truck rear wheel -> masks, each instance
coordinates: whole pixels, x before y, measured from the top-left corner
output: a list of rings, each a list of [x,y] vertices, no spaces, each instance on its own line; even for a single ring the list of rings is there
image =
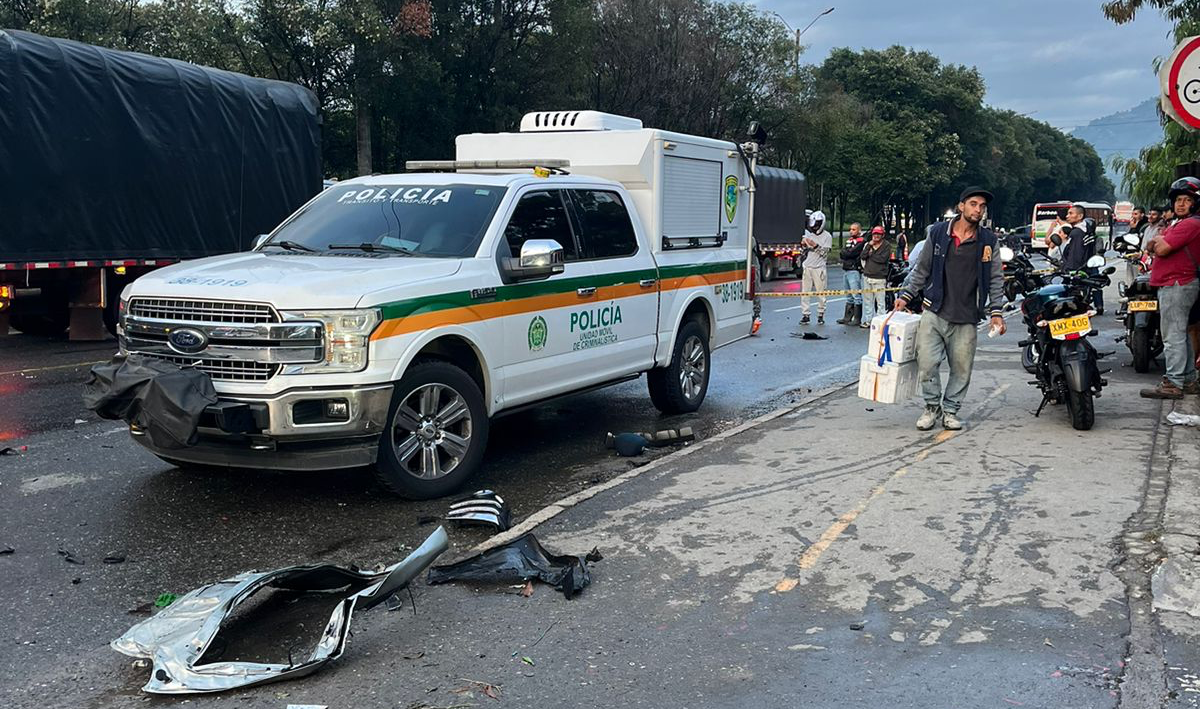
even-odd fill
[[[760,264],[760,274],[762,282],[768,282],[774,280],[777,276],[777,266],[775,262],[775,258],[769,256],[761,259]]]
[[[483,396],[476,382],[461,368],[443,360],[428,360],[411,366],[394,389],[385,432],[381,435],[379,453],[374,469],[377,481],[390,492],[409,499],[430,499],[450,494],[467,482],[481,463],[489,431],[489,422]]]
[[[697,319],[689,319],[680,328],[670,362],[667,367],[650,370],[647,374],[650,398],[655,407],[665,414],[693,413],[700,407],[706,395],[710,374],[709,332],[706,326]]]

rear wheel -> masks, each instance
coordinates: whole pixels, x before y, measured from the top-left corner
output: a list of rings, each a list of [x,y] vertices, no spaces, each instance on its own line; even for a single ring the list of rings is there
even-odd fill
[[[1141,373],[1147,373],[1150,368],[1152,360],[1149,331],[1145,329],[1134,329],[1129,337],[1129,343],[1133,359],[1133,366],[1136,372]]]
[[[431,499],[449,494],[468,482],[481,463],[489,432],[489,425],[484,398],[477,383],[462,369],[446,361],[430,360],[414,364],[395,387],[386,429],[381,438],[375,473],[380,484],[393,493],[411,499]]]
[[[1068,389],[1067,396],[1067,406],[1073,428],[1077,430],[1090,430],[1094,424],[1094,402],[1093,395],[1090,391],[1084,392],[1078,392]]]
[[[689,413],[698,410],[706,395],[710,373],[709,333],[707,327],[697,319],[689,319],[680,328],[670,362],[667,367],[653,369],[647,373],[650,398],[655,407],[665,414]]]
[[[777,276],[777,268],[774,257],[764,257],[760,263],[760,268],[761,280],[764,282],[773,281]]]

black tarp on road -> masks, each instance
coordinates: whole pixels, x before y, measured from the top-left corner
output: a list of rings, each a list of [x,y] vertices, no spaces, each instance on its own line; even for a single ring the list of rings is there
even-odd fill
[[[270,230],[321,188],[320,124],[316,95],[302,87],[135,53],[123,52],[17,31],[0,31],[0,261],[126,258],[191,258],[247,249],[256,235]]]
[[[801,173],[794,170],[758,165],[755,174],[754,237],[759,245],[798,243],[802,237],[807,223],[806,210],[806,181]]]

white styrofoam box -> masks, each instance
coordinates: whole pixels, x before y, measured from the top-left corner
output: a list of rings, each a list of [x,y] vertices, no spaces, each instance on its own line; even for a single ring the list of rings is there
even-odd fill
[[[868,355],[878,360],[881,350],[881,333],[884,322],[888,321],[888,334],[891,345],[891,358],[893,362],[902,363],[915,360],[917,355],[917,344],[918,332],[921,316],[913,313],[895,312],[875,316],[871,322]]]
[[[918,385],[918,366],[916,361],[878,365],[878,358],[868,355],[861,358],[858,385],[858,397],[877,402],[888,404],[902,403],[916,396]]]

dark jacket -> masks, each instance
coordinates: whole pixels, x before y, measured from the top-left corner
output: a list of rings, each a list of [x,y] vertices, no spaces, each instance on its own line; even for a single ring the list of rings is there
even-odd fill
[[[847,240],[839,254],[841,265],[843,271],[860,271],[862,267],[860,262],[861,256],[866,240],[863,236]]]
[[[951,243],[950,231],[955,220],[936,223],[928,230],[928,239],[898,296],[912,302],[915,293],[924,290],[924,306],[936,313],[942,309],[945,287],[945,271],[946,255]],[[1003,267],[996,236],[989,228],[979,226],[976,237],[981,243],[985,254],[990,253],[990,259],[981,258],[978,264],[977,308],[980,320],[988,316],[1003,316],[1002,307],[1005,301],[1003,293]]]
[[[878,248],[873,247],[869,242],[865,245],[862,254],[863,271],[865,278],[884,279],[888,276],[888,264],[892,251],[891,245],[885,240],[880,243]]]
[[[1095,246],[1095,238],[1082,227],[1082,223],[1072,228],[1069,235],[1069,241],[1063,249],[1061,256],[1065,270],[1070,271],[1085,270],[1087,260],[1094,254]]]

